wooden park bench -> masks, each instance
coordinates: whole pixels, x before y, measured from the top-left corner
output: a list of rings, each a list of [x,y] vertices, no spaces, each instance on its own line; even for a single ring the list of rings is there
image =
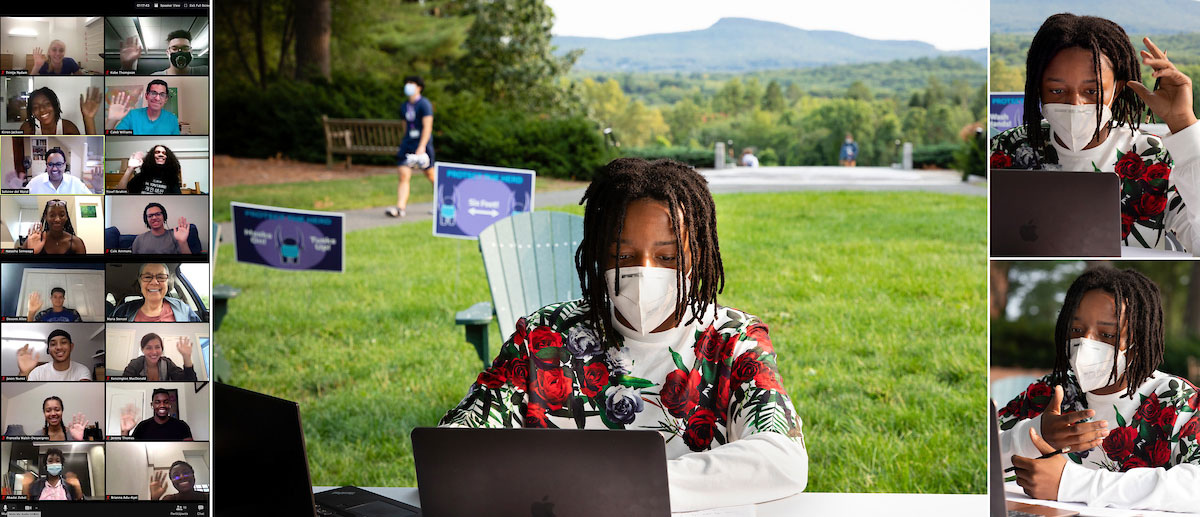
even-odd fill
[[[488,367],[492,358],[488,350],[488,327],[494,315],[498,319],[502,341],[513,335],[516,321],[549,304],[581,297],[580,285],[574,262],[576,250],[583,237],[583,217],[562,212],[542,211],[516,214],[495,223],[479,234],[478,241],[493,301],[478,303],[456,314],[456,324],[465,326],[466,340],[475,346],[484,368]]]
[[[333,119],[322,115],[326,142],[327,168],[333,168],[333,153],[346,154],[345,168],[349,168],[351,164],[351,154],[395,156],[404,136],[404,120],[368,119]]]

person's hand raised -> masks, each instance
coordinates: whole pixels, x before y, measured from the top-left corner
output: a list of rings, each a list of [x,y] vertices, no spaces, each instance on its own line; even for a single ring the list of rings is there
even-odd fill
[[[173,230],[173,237],[181,245],[181,252],[188,252],[187,246],[187,242],[189,231],[189,227],[186,218],[180,217],[178,220],[177,224]]]
[[[166,473],[159,471],[154,474],[149,486],[150,490],[150,500],[158,500],[162,498],[166,491],[167,479]]]
[[[178,339],[177,344],[177,349],[185,360],[190,360],[192,354],[193,346],[188,337],[183,336]]]
[[[38,354],[34,352],[31,345],[27,344],[18,349],[16,354],[18,367],[21,375],[27,375],[38,365]]]
[[[1053,398],[1041,416],[1041,434],[1046,442],[1056,451],[1066,447],[1072,452],[1081,452],[1101,445],[1104,439],[1108,434],[1107,421],[1102,420],[1094,422],[1079,422],[1095,415],[1095,411],[1090,409],[1063,414],[1061,410],[1063,391],[1061,386],[1055,386]]]
[[[47,59],[47,57],[44,53],[41,47],[34,47],[32,52],[33,62],[33,70],[30,72],[38,72],[45,63]]]
[[[89,87],[86,92],[86,98],[84,93],[80,95],[80,110],[84,117],[84,121],[89,120],[94,118],[99,109],[102,102],[102,96],[100,88],[96,87]]]
[[[87,417],[82,413],[80,412],[75,414],[68,429],[71,439],[77,441],[82,441],[84,438],[84,431],[87,425]]]
[[[136,425],[136,407],[132,404],[127,404],[121,411],[120,424],[122,435],[128,436]]]
[[[45,243],[45,233],[41,223],[36,223],[31,226],[27,235],[26,246],[29,249],[33,250],[34,255],[35,254],[41,253]]]
[[[130,36],[122,41],[120,53],[121,70],[134,70],[138,60],[143,52],[139,41],[136,36]]]
[[[30,294],[28,302],[28,309],[30,313],[35,313],[41,309],[43,305],[43,301],[39,291],[35,291]]]
[[[140,97],[142,90],[140,86],[135,93],[131,95],[123,91],[119,91],[111,97],[108,112],[108,120],[118,121],[124,118],[128,113],[137,103]]]
[[[1197,119],[1193,110],[1192,87],[1192,80],[1174,66],[1168,59],[1165,53],[1148,38],[1143,38],[1146,49],[1141,51],[1142,62],[1153,69],[1152,77],[1158,80],[1159,90],[1152,91],[1139,81],[1130,81],[1126,84],[1139,96],[1154,113],[1166,123],[1172,133],[1177,133],[1195,123]]]
[[[128,167],[133,168],[140,167],[143,163],[144,158],[146,154],[144,151],[135,151],[130,157],[128,161]]]

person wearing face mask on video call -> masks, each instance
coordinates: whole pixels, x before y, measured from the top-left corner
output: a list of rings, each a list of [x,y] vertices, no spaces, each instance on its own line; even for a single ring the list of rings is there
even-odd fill
[[[23,493],[28,495],[30,500],[83,500],[82,488],[77,476],[72,473],[63,473],[64,467],[64,461],[63,452],[57,448],[51,448],[46,451],[46,476],[39,476],[31,472],[23,477]]]
[[[1054,332],[1056,356],[1053,372],[1036,382],[998,411],[1002,465],[1015,467],[1016,481],[1028,495],[1040,499],[1087,503],[1091,506],[1172,511],[1200,512],[1200,445],[1197,441],[1200,430],[1200,403],[1195,386],[1185,379],[1157,371],[1164,354],[1164,327],[1159,287],[1138,271],[1098,267],[1084,273],[1069,286]],[[1037,459],[1042,455],[1066,450],[1066,454]]]
[[[1200,201],[1200,132],[1192,106],[1192,81],[1168,60],[1164,51],[1146,37],[1139,58],[1123,28],[1107,19],[1062,13],[1047,18],[1032,40],[1027,61],[1023,125],[1007,130],[991,139],[991,168],[1116,172],[1122,179],[1121,207],[1122,245],[1194,252],[1200,251],[1200,214],[1187,207]],[[1137,128],[1147,114],[1147,107],[1167,125],[1171,133],[1161,138]],[[1141,81],[1141,64],[1151,67],[1159,88],[1152,92]]]
[[[192,34],[186,30],[175,30],[168,34],[166,38],[168,59],[168,68],[154,72],[150,75],[207,75],[207,66],[190,66],[193,60],[192,45],[191,47]],[[123,40],[120,53],[121,70],[136,70],[138,61],[143,53],[140,42],[136,36],[132,36]]]
[[[584,237],[575,255],[583,299],[549,305],[522,319],[490,367],[480,374],[466,397],[439,422],[442,426],[619,429],[659,429],[665,437],[672,511],[681,511],[762,502],[802,492],[807,483],[808,461],[800,419],[782,384],[767,327],[755,316],[715,303],[725,281],[717,237],[715,207],[705,179],[687,165],[674,161],[621,158],[606,165],[585,191]]]

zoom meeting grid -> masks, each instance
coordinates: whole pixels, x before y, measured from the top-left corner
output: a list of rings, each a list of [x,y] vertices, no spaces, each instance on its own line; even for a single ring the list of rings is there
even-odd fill
[[[50,14],[30,5],[0,7],[0,362],[0,517],[76,515],[89,510],[133,516],[208,516],[211,512],[211,265],[216,229],[211,220],[211,16],[208,2],[125,2],[57,3]]]

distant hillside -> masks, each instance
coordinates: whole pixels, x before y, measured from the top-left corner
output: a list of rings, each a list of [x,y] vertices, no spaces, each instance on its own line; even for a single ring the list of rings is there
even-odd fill
[[[971,58],[983,64],[986,60],[986,49],[952,52],[941,51],[927,43],[916,41],[874,40],[834,31],[809,31],[779,23],[739,18],[723,18],[709,28],[696,31],[647,35],[620,39],[612,39],[557,36],[552,40],[560,54],[573,49],[584,49],[584,53],[575,66],[576,70],[635,72],[738,72],[773,69],[796,69],[849,63],[876,62],[956,55]]]
[[[1150,3],[1121,0],[1060,0],[1053,2],[1042,0],[991,0],[991,33],[1034,33],[1046,18],[1056,13],[1067,12],[1079,15],[1100,16],[1114,21],[1122,26],[1127,32],[1146,34],[1165,34],[1196,31],[1200,26],[1200,2],[1192,0],[1160,0]]]

